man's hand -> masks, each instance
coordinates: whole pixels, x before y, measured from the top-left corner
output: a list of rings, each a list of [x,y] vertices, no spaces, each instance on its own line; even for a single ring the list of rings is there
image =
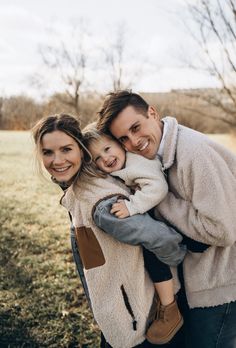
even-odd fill
[[[121,218],[125,218],[130,216],[129,212],[124,201],[119,199],[117,202],[112,205],[112,210],[111,208],[110,213],[115,215],[116,217]]]

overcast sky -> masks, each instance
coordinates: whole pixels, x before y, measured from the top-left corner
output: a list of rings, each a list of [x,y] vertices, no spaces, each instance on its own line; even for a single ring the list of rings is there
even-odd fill
[[[46,93],[46,89],[37,90],[30,85],[30,77],[39,73],[43,75],[45,71],[39,53],[39,47],[53,43],[52,30],[57,33],[55,37],[59,38],[69,42],[72,25],[78,22],[80,18],[83,18],[90,33],[87,45],[89,49],[90,59],[94,58],[96,68],[88,70],[88,86],[93,89],[105,91],[111,87],[106,69],[100,63],[95,48],[105,45],[109,40],[111,41],[118,23],[124,23],[127,33],[126,45],[127,53],[127,66],[131,67],[140,64],[141,73],[132,86],[133,90],[154,92],[159,91],[167,91],[174,88],[189,88],[215,86],[217,82],[201,73],[186,68],[181,61],[181,55],[199,55],[197,48],[188,34],[183,24],[186,19],[186,13],[185,0],[119,0],[115,1],[105,0],[0,0],[0,95],[4,96],[22,93],[35,96],[35,92],[42,95]],[[58,80],[51,78],[46,86],[51,90],[60,90],[61,84]]]

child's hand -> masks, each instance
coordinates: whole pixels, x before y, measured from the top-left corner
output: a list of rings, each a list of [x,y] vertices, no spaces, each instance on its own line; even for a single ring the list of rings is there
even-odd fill
[[[110,213],[114,214],[116,217],[121,218],[125,218],[130,216],[129,212],[125,204],[124,200],[117,200],[117,202],[112,205],[112,210],[111,208]]]

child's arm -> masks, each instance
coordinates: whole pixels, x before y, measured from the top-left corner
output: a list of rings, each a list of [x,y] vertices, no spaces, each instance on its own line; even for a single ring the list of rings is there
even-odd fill
[[[142,214],[147,211],[156,206],[162,201],[167,194],[168,190],[168,186],[163,173],[161,163],[158,159],[150,160],[138,155],[127,153],[126,169],[121,170],[113,173],[114,176],[118,176],[125,181],[126,185],[130,186],[134,184],[138,184],[140,188],[134,194],[129,196],[129,201],[125,199],[124,203],[116,203],[112,208],[112,213],[121,218],[138,214]]]

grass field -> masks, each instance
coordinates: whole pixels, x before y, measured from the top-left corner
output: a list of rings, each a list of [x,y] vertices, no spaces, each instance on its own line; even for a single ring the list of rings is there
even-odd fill
[[[0,224],[1,228],[0,239],[0,347],[51,347],[55,348],[66,347],[94,348],[99,346],[98,331],[87,305],[79,279],[76,273],[71,253],[69,235],[69,223],[66,211],[58,203],[62,193],[58,187],[49,182],[40,180],[33,170],[33,153],[29,133],[25,132],[0,131]],[[229,147],[236,152],[236,142],[234,138],[226,135],[214,135],[213,138]]]
[[[41,179],[34,173],[32,143],[28,132],[22,132],[0,131],[0,187],[1,191],[0,200],[0,281],[0,347],[56,347],[89,347],[93,348],[99,346],[98,331],[86,302],[80,282],[76,272],[71,253],[69,234],[69,221],[65,209],[59,205],[59,199],[62,193],[56,185]]]

